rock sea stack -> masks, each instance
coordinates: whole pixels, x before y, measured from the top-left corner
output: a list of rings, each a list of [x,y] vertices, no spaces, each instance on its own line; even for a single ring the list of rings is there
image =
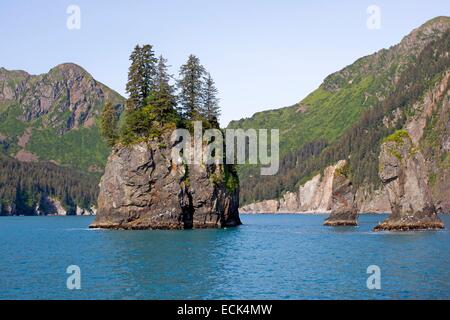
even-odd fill
[[[432,200],[428,182],[425,160],[422,154],[419,150],[413,143],[410,136],[406,130],[400,130],[387,138],[381,147],[380,160],[379,175],[388,192],[392,213],[389,218],[377,226],[374,230],[379,231],[387,230],[398,231],[438,229],[444,228],[444,224],[439,218]]]
[[[325,226],[357,226],[358,211],[355,199],[355,191],[350,178],[350,168],[348,162],[344,160],[337,163],[334,173],[332,188],[332,196],[331,213],[324,223]]]

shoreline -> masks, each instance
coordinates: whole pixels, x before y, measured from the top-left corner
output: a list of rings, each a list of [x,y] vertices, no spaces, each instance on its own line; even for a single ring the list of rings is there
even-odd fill
[[[266,212],[241,212],[240,210],[239,214],[242,215],[328,215],[332,212],[330,211],[315,211],[295,212],[270,212],[272,213]],[[362,215],[381,215],[386,214],[390,215],[392,213],[390,212],[363,212],[357,214]]]

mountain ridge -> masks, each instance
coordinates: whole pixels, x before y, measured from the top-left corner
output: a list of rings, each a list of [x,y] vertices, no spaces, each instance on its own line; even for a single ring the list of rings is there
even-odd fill
[[[82,67],[73,63],[62,63],[52,68],[46,73],[38,75],[32,75],[22,70],[12,70],[0,69],[0,133],[9,146],[5,153],[17,158],[18,152],[34,154],[30,161],[40,159],[70,166],[86,172],[94,172],[93,167],[99,168],[104,166],[109,150],[98,134],[97,122],[105,101],[110,101],[119,109],[123,109],[125,99],[119,94],[95,79]],[[87,149],[95,155],[89,156]],[[83,153],[83,157],[78,157],[79,153]],[[65,155],[59,155],[63,151]]]

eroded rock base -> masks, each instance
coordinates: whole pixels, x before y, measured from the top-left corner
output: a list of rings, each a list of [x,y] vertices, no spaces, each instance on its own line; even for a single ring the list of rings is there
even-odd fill
[[[431,230],[444,229],[444,223],[437,218],[433,219],[420,219],[422,220],[412,218],[410,219],[388,219],[380,224],[374,228],[374,231],[401,231],[424,230]]]
[[[327,220],[324,222],[324,226],[357,226],[358,224],[356,220]]]

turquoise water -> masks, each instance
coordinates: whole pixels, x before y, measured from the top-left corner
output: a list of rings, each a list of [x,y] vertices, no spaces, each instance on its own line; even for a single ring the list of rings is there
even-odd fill
[[[410,299],[449,299],[450,231],[403,233],[374,233],[370,230],[386,216],[368,215],[360,216],[360,227],[329,228],[321,226],[325,216],[301,215],[244,215],[242,227],[222,230],[162,231],[104,231],[87,229],[93,217],[0,217],[0,299],[385,299],[389,298]],[[68,290],[66,286],[66,267],[77,264],[81,269],[81,290]],[[370,264],[381,267],[381,290],[367,290],[367,268]],[[446,225],[450,227],[450,216],[443,216]]]

